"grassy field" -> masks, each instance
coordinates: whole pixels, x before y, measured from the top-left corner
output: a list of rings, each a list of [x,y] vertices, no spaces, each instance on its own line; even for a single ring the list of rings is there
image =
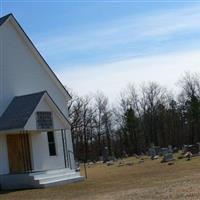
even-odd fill
[[[7,200],[15,199],[18,200],[26,200],[39,199],[44,200],[49,199],[60,200],[64,200],[68,199],[73,200],[114,200],[112,199],[121,200],[131,200],[150,199],[154,200],[159,199],[168,199],[172,200],[177,199],[200,199],[200,157],[196,157],[189,161],[184,160],[186,159],[176,160],[172,166],[165,163],[160,164],[160,160],[154,160],[144,159],[144,162],[140,162],[140,160],[135,158],[130,158],[122,160],[123,166],[119,165],[117,161],[114,165],[108,166],[105,164],[95,164],[87,168],[88,174],[88,178],[86,181],[68,185],[44,189],[38,189],[18,191],[13,191],[0,194],[0,199]]]

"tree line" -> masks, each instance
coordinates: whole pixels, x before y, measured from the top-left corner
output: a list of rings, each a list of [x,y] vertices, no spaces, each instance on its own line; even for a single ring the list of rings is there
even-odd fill
[[[74,95],[69,106],[69,115],[71,122],[71,128],[74,147],[74,151],[76,159],[84,161],[93,160],[97,161],[103,156],[105,149],[110,156],[118,158],[126,155],[130,156],[134,154],[138,154],[145,153],[152,144],[156,146],[165,147],[169,145],[180,148],[185,144],[192,144],[200,142],[200,75],[196,73],[185,73],[178,83],[178,90],[176,95],[172,92],[165,88],[155,82],[150,82],[142,85],[138,88],[131,84],[121,92],[118,102],[111,106],[107,97],[101,92],[97,92],[93,95],[83,96]]]

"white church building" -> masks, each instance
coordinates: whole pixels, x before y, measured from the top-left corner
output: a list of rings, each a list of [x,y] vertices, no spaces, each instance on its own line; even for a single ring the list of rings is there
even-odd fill
[[[75,169],[75,164],[71,134],[70,129],[70,124],[68,120],[68,109],[67,102],[72,98],[33,44],[22,28],[12,14],[0,18],[0,185],[2,189],[37,188],[41,188],[66,183],[83,180],[79,173]]]

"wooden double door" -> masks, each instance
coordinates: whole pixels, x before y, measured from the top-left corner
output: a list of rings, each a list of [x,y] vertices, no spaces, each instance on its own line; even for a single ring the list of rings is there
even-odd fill
[[[7,135],[7,140],[8,156],[10,171],[10,173],[19,173],[30,172],[32,169],[31,159],[30,152],[29,135],[26,133],[22,133],[18,134],[13,134]]]

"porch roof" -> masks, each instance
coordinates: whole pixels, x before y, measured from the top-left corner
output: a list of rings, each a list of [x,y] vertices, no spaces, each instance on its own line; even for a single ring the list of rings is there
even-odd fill
[[[21,129],[25,126],[28,120],[32,114],[34,110],[40,101],[42,97],[45,93],[45,91],[43,91],[37,93],[14,97],[13,99],[5,111],[0,118],[0,131],[4,130]]]
[[[22,131],[26,129],[26,125],[29,120],[34,112],[36,108],[43,98],[45,96],[51,103],[65,122],[65,123],[69,124],[69,122],[62,112],[58,107],[53,100],[49,95],[47,91],[42,91],[40,92],[26,95],[13,97],[13,99],[5,111],[0,118],[0,132],[4,131],[8,131],[17,130]]]
[[[10,14],[6,15],[0,18],[0,27],[9,17],[13,14]]]

